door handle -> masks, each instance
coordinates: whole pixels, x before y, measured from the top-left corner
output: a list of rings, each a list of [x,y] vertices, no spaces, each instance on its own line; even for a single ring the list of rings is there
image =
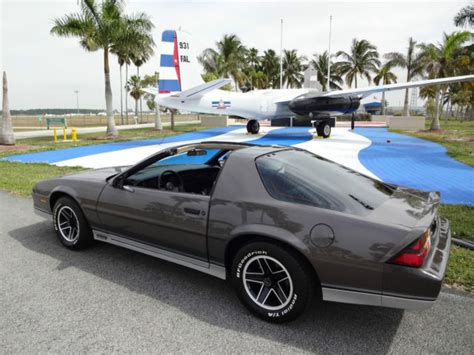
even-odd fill
[[[184,209],[184,213],[191,215],[193,215],[197,216],[201,215],[201,210],[192,208],[185,207]]]

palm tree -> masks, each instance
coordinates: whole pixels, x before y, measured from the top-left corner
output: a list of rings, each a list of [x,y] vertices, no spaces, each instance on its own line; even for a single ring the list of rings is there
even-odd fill
[[[294,87],[299,88],[302,86],[304,78],[303,72],[307,67],[302,63],[307,59],[303,56],[299,56],[296,49],[291,50],[284,50],[283,57],[283,81],[287,87],[294,88]]]
[[[120,68],[121,107],[122,110],[122,92],[123,88],[122,81],[122,68],[125,63],[126,69],[125,82],[128,83],[128,66],[131,64],[132,58],[136,57],[138,53],[144,52],[146,56],[150,56],[153,51],[154,42],[150,31],[155,27],[147,15],[141,13],[136,15],[124,18],[121,22],[117,37],[111,47],[111,52],[117,55]],[[125,101],[127,124],[128,122],[128,92],[125,96]],[[121,115],[122,119],[122,125],[123,123],[123,115]]]
[[[238,37],[234,34],[227,35],[226,33],[220,41],[216,42],[217,49],[209,48],[203,51],[203,53],[198,58],[199,62],[203,65],[205,71],[209,73],[213,73],[219,77],[231,77],[234,81],[236,91],[238,90],[239,84],[243,84],[245,80],[243,72],[247,50]]]
[[[459,71],[464,69],[457,61],[457,54],[462,50],[462,46],[471,36],[469,32],[465,31],[461,32],[454,32],[451,34],[444,33],[443,42],[436,44],[420,44],[423,67],[427,73],[429,78],[440,78],[458,75]],[[439,122],[441,98],[442,94],[446,91],[447,87],[443,86],[444,87],[437,87],[435,96],[436,106],[436,113],[430,128],[432,130],[440,130],[440,122]]]
[[[127,84],[127,89],[128,91],[135,101],[135,115],[138,119],[138,102],[141,97],[143,93],[142,88],[142,83],[139,76],[135,75],[132,75],[128,81]]]
[[[244,72],[247,78],[250,82],[250,89],[254,89],[254,83],[255,75],[256,77],[258,70],[259,65],[260,67],[260,58],[258,54],[258,49],[254,48],[251,48],[247,50],[245,57],[246,61],[245,65]]]
[[[274,50],[270,49],[266,50],[261,58],[261,63],[262,70],[265,75],[267,79],[267,87],[275,88],[279,88],[279,72],[280,68],[279,59]]]
[[[105,0],[99,5],[93,0],[85,0],[81,2],[81,12],[67,15],[54,19],[54,25],[51,30],[51,34],[57,35],[63,37],[78,37],[83,48],[88,51],[95,51],[99,49],[103,49],[103,59],[105,82],[105,93],[107,117],[107,135],[116,135],[117,131],[114,120],[112,96],[110,77],[109,54],[110,48],[116,38],[117,30],[123,15],[123,1]]]
[[[146,103],[149,109],[150,110],[155,111],[155,130],[162,130],[163,126],[162,125],[160,113],[159,108],[155,100],[155,95],[145,93],[144,96],[146,100]],[[156,87],[159,80],[159,73],[156,71],[154,75],[145,75],[141,83],[143,87]]]
[[[366,78],[370,84],[371,80],[370,72],[374,73],[380,65],[379,56],[375,46],[366,40],[361,40],[353,39],[351,49],[349,53],[342,51],[338,51],[336,54],[337,57],[342,56],[343,60],[337,63],[338,73],[341,75],[345,75],[347,86],[352,87],[353,81],[355,84],[355,88],[357,88],[357,78],[358,74],[362,78]]]
[[[389,63],[386,63],[378,69],[378,71],[373,79],[375,84],[378,85],[381,83],[384,85],[388,84],[395,83],[397,82],[397,78],[396,76],[391,70],[393,66],[388,62]],[[382,94],[382,115],[385,115],[386,108],[385,101],[385,91],[383,91]]]
[[[310,61],[309,65],[317,71],[317,77],[318,81],[321,85],[323,91],[330,91],[327,87],[327,83],[328,59],[328,52],[326,51],[319,55],[314,53],[314,58]],[[340,90],[343,82],[342,78],[339,74],[336,67],[331,61],[331,66],[333,69],[330,73],[330,80],[329,89],[335,89]]]
[[[8,85],[6,73],[4,70],[3,75],[3,90],[2,113],[2,121],[0,127],[1,127],[0,134],[0,144],[5,145],[14,145],[15,141],[12,124],[12,121],[9,107],[8,90]]]
[[[454,19],[454,22],[455,26],[462,27],[466,25],[467,23],[470,27],[474,26],[474,5],[468,5],[460,10],[457,14]]]
[[[388,53],[384,56],[388,61],[389,65],[393,66],[397,66],[402,68],[406,68],[407,72],[406,81],[409,82],[416,76],[421,74],[423,70],[422,54],[416,52],[416,46],[417,42],[410,37],[408,42],[408,46],[406,54],[403,54],[399,52],[394,52]],[[409,89],[405,89],[405,93],[403,115],[405,116],[409,116]]]

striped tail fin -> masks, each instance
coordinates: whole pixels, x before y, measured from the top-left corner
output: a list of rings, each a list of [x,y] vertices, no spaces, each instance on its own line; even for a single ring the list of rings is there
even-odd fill
[[[200,75],[201,69],[198,63],[197,58],[194,53],[194,49],[191,37],[188,33],[181,31],[165,30],[162,34],[160,65],[159,93],[171,93],[184,91],[204,83]]]

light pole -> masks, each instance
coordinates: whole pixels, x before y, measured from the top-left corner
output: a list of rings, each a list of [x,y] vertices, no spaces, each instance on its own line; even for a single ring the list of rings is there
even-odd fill
[[[282,89],[283,81],[283,75],[282,71],[283,67],[283,19],[281,19],[281,28],[280,47],[280,89]]]
[[[331,52],[331,41],[332,19],[332,15],[330,15],[329,28],[329,36],[328,55],[328,70],[327,74],[326,91],[329,91],[330,89],[330,68],[331,64],[330,60]]]
[[[75,90],[74,92],[76,95],[76,100],[77,114],[79,114],[79,90]]]

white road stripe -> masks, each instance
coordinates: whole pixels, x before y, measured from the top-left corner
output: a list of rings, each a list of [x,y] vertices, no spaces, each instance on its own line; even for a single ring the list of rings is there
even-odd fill
[[[242,142],[257,139],[269,132],[280,127],[266,127],[261,129],[262,134],[256,135],[247,134],[246,128],[239,128],[223,134],[203,139],[192,140],[139,147],[92,155],[62,161],[54,163],[54,165],[63,166],[80,166],[88,168],[97,168],[132,165],[161,150],[170,147],[179,145],[204,141],[217,141]]]

